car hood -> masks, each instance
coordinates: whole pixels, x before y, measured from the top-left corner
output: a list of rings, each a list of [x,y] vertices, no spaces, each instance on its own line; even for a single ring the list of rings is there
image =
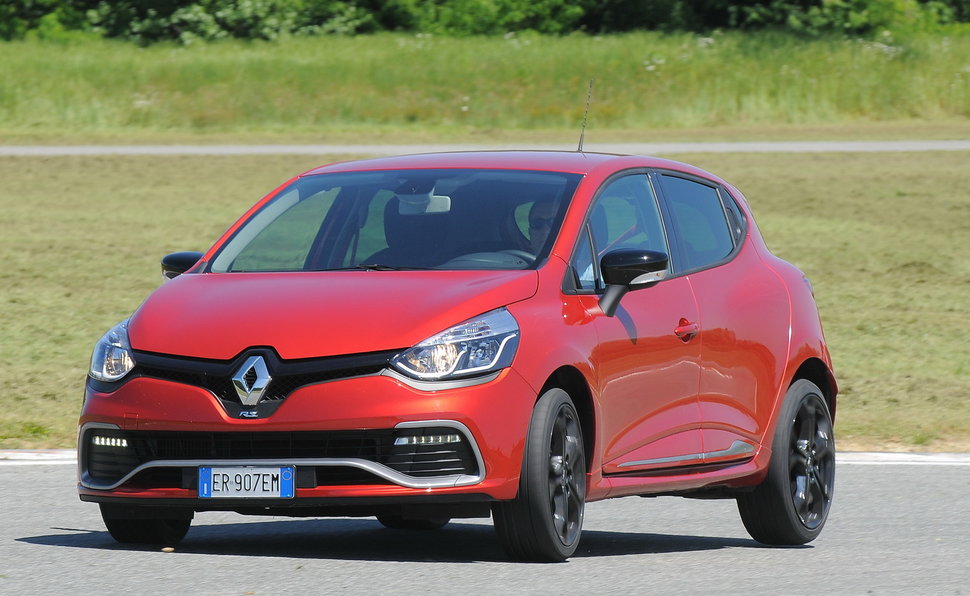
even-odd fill
[[[270,346],[285,360],[407,348],[463,320],[536,294],[539,274],[531,271],[343,271],[337,272],[185,274],[165,283],[148,298],[129,321],[129,340],[135,350],[210,359],[230,359],[251,346]]]

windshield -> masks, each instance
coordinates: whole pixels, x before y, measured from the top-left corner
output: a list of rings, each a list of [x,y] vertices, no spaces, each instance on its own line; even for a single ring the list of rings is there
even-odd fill
[[[493,170],[445,169],[337,173],[302,177],[280,192],[249,219],[216,253],[210,271],[218,272],[427,269],[449,270],[476,269],[525,269],[537,267],[548,255],[580,175],[551,172]]]

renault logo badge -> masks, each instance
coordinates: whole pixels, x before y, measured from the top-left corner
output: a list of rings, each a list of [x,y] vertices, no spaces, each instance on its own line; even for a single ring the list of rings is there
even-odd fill
[[[272,379],[268,372],[264,359],[260,356],[250,356],[232,378],[233,385],[243,405],[250,406],[255,406],[263,396],[269,383]]]

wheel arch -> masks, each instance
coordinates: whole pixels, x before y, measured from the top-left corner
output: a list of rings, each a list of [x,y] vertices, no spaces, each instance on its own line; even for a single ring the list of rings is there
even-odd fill
[[[540,396],[552,388],[558,388],[568,393],[573,402],[579,416],[582,431],[587,472],[591,471],[593,463],[593,450],[595,443],[596,414],[591,392],[584,376],[577,368],[570,366],[562,366],[553,372],[545,382],[539,394]]]
[[[821,359],[813,357],[806,360],[799,366],[792,378],[789,387],[800,379],[805,379],[810,381],[820,388],[823,394],[833,420],[835,421],[838,388],[833,373],[829,368]]]

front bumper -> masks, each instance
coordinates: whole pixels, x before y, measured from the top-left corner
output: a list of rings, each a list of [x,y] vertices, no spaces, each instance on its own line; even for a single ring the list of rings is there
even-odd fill
[[[253,420],[233,417],[211,390],[147,376],[130,379],[111,392],[99,391],[104,385],[88,383],[79,436],[79,492],[83,501],[149,503],[167,502],[200,510],[229,505],[236,509],[266,503],[266,499],[203,499],[198,497],[198,468],[202,466],[294,466],[297,471],[296,496],[285,503],[286,508],[377,499],[381,503],[444,501],[508,500],[516,495],[523,448],[535,393],[513,369],[505,369],[489,382],[468,386],[443,385],[439,391],[431,384],[412,384],[384,373],[308,385],[295,390],[266,418]]]

